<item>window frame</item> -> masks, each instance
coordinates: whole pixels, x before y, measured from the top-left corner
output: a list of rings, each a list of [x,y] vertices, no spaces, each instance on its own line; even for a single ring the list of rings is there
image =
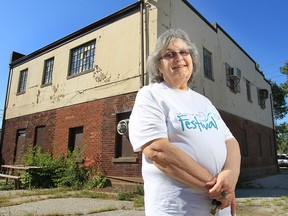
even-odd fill
[[[137,163],[138,161],[138,157],[134,155],[136,154],[134,152],[131,144],[129,138],[124,135],[120,135],[117,131],[117,129],[116,128],[115,140],[115,154],[113,159],[112,160],[113,163]],[[129,119],[130,115],[131,115],[131,111],[127,111],[129,112],[116,113],[116,127],[120,121],[125,119]],[[122,146],[125,145],[125,147]],[[130,151],[129,149],[130,147]]]
[[[204,76],[209,79],[214,81],[213,66],[212,52],[211,52],[207,49],[203,47],[203,64]]]
[[[54,57],[50,58],[44,61],[44,66],[42,80],[41,86],[45,86],[50,85],[52,84],[53,74],[54,65],[55,61],[54,62]]]
[[[17,94],[24,94],[26,91],[27,84],[28,74],[28,68],[25,69],[20,71],[19,76],[19,80],[17,90]]]
[[[96,50],[96,39],[90,41],[80,45],[70,50],[70,56],[68,73],[68,77],[73,77],[93,71],[94,67]]]
[[[250,81],[246,79],[246,92],[247,100],[252,103],[254,101],[252,101],[251,86],[251,82]]]
[[[257,93],[258,101],[258,105],[259,105],[261,109],[266,109],[266,99],[268,98],[261,98],[260,89],[261,91],[261,89],[257,87]]]

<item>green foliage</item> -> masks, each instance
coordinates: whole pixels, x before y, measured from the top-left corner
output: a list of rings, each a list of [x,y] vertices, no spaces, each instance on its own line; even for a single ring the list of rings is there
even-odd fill
[[[126,192],[124,191],[120,191],[117,196],[118,201],[119,200],[126,201],[133,201],[133,199],[135,203],[137,201],[139,202],[142,198],[140,197],[144,197],[144,189],[142,185],[137,185],[137,186],[134,191],[130,191]]]
[[[273,99],[274,115],[275,119],[283,119],[288,112],[288,108],[285,99],[287,95],[287,94],[283,89],[281,86],[279,86],[275,83],[271,81],[270,82],[272,90]]]
[[[276,141],[279,153],[288,153],[288,123],[283,123],[281,124],[276,126]]]
[[[61,156],[54,158],[48,153],[43,153],[39,147],[35,147],[29,146],[28,150],[24,156],[24,165],[29,166],[37,166],[42,168],[40,169],[36,169],[29,172],[22,173],[22,183],[29,188],[34,187],[48,188],[57,187],[67,187],[78,188],[82,187],[87,180],[87,170],[84,166],[82,161],[78,162],[81,155],[79,152],[75,151],[68,154],[67,158]]]
[[[21,179],[22,183],[30,188],[33,187],[41,187],[48,188],[55,187],[55,184],[53,180],[55,176],[54,172],[57,167],[58,166],[56,161],[52,158],[50,154],[41,152],[41,149],[37,147],[33,148],[31,145],[28,147],[28,151],[24,154],[24,165],[27,166],[34,166],[41,167],[41,169],[30,170],[29,172],[24,172],[20,175],[23,177]]]
[[[68,157],[66,158],[62,157],[57,159],[58,164],[59,162],[59,166],[55,171],[55,176],[54,183],[55,181],[57,187],[71,187],[77,189],[82,187],[86,179],[86,174],[87,170],[85,170],[83,162],[78,162],[78,158],[80,158],[80,153],[76,151],[71,152],[68,153]]]
[[[104,177],[100,171],[99,171],[97,175],[92,177],[91,178],[84,186],[84,188],[89,190],[96,187],[97,188],[103,188],[109,186],[111,186],[111,182],[105,175]]]

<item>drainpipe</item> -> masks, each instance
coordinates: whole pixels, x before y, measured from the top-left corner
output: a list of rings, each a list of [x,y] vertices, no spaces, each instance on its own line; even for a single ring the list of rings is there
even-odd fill
[[[145,33],[144,26],[144,16],[143,12],[145,5],[145,0],[141,0],[140,12],[141,20],[141,84],[140,88],[142,88],[145,84],[144,77],[145,69],[144,65],[145,59],[144,40],[144,31]]]
[[[11,67],[11,64],[9,67],[9,72],[8,81],[6,89],[6,94],[4,106],[3,110],[2,125],[1,135],[0,146],[0,164],[4,163],[3,162],[2,155],[2,149],[4,137],[5,131],[6,112],[7,107],[8,103],[8,97],[10,90],[11,80],[13,71]],[[11,57],[11,63],[12,61],[12,55]]]
[[[270,94],[270,104],[272,116],[272,120],[273,134],[273,140],[275,149],[274,153],[275,157],[275,163],[277,166],[277,172],[280,172],[279,165],[278,167],[277,152],[277,147],[276,138],[276,134],[275,130],[276,130],[275,126],[275,122],[273,108],[273,96],[274,95]]]

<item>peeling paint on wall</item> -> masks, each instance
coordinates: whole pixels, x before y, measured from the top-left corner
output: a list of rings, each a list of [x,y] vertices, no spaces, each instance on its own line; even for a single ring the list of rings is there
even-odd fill
[[[106,83],[110,82],[111,78],[111,74],[110,76],[107,71],[106,75],[104,72],[103,74],[102,68],[101,68],[97,65],[96,64],[95,69],[93,76],[96,81],[96,82],[100,82],[104,81],[102,82]]]
[[[65,94],[60,93],[59,89],[59,84],[55,85],[52,86],[53,90],[53,93],[54,91],[53,95],[50,95],[50,99],[51,103],[55,103],[60,101],[62,97],[63,99],[65,96]],[[55,93],[59,92],[58,94]]]

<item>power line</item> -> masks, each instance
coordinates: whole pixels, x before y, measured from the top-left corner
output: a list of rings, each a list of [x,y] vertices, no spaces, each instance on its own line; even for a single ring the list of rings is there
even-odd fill
[[[267,65],[263,67],[260,66],[261,69],[274,66],[275,65],[285,62],[288,62],[288,59],[287,59],[285,60],[284,60],[270,64],[271,65]]]

